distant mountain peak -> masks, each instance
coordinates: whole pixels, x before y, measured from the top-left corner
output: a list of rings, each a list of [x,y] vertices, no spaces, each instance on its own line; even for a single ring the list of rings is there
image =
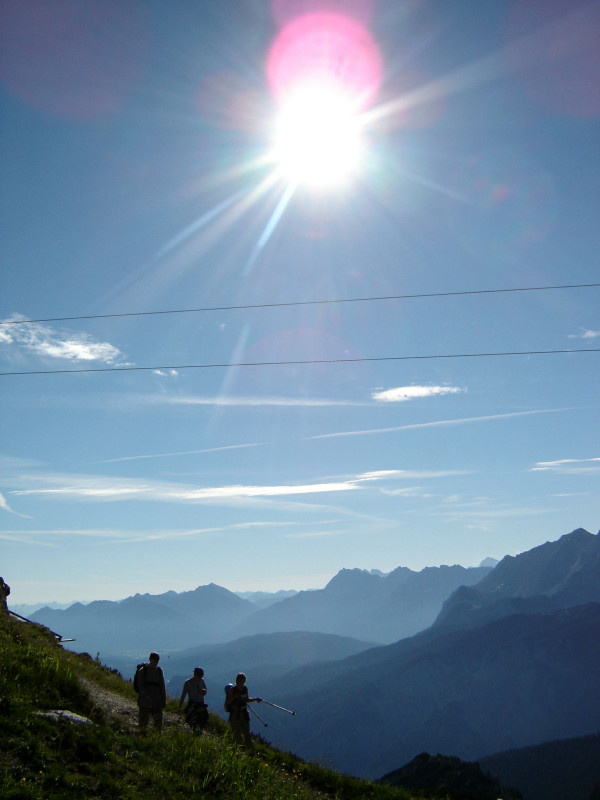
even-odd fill
[[[499,562],[499,560],[491,557],[486,557],[488,558],[483,559],[479,565],[481,567],[489,567],[493,569]]]
[[[328,592],[348,592],[354,594],[357,592],[362,592],[385,579],[366,570],[357,568],[350,569],[344,568],[337,573],[328,583],[324,590]]]
[[[453,627],[480,625],[487,621],[518,613],[537,613],[592,602],[600,602],[600,535],[593,535],[581,527],[553,541],[549,541],[515,556],[507,556],[475,587],[456,591],[445,603],[436,623]]]

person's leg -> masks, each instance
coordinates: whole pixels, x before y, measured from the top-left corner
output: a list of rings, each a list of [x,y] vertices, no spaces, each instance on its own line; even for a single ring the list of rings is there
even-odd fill
[[[239,744],[243,744],[244,738],[242,728],[240,722],[239,717],[235,717],[231,716],[229,720],[233,739],[234,743]]]
[[[247,718],[245,714],[241,721],[241,728],[244,740],[246,747],[250,753],[254,754],[254,744],[250,732],[250,728],[249,713]]]
[[[163,713],[162,708],[152,708],[151,712],[153,723],[155,729],[160,731],[162,729]]]
[[[139,706],[138,721],[139,726],[140,730],[146,730],[148,725],[149,717],[149,710],[145,707]]]
[[[195,733],[201,733],[208,720],[208,711],[206,706],[201,703],[194,703],[191,708],[188,722]]]

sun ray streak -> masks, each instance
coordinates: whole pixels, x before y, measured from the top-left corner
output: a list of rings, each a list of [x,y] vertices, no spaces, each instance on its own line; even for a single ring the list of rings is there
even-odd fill
[[[246,193],[250,190],[244,188],[233,194],[211,209],[185,228],[178,234],[169,240],[156,254],[155,259],[159,260],[168,254],[224,212]]]
[[[541,46],[544,42],[555,37],[568,26],[577,24],[578,18],[589,12],[585,5],[582,9],[563,16],[539,30],[508,45],[473,63],[459,68],[452,73],[371,110],[364,113],[361,118],[363,124],[370,125],[382,119],[405,112],[410,109],[492,82],[511,73],[516,73],[527,67],[538,65],[548,60],[551,48]],[[574,38],[575,46],[582,46],[581,39]],[[590,30],[587,35],[593,37],[595,32]]]
[[[288,184],[278,202],[252,252],[241,274],[245,277],[251,272],[260,254],[271,237],[294,193],[295,187],[292,183]]]

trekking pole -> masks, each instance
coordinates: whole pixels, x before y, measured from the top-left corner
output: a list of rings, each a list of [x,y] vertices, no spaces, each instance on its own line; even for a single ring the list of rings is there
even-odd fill
[[[248,705],[247,707],[249,710],[251,712],[256,716],[259,721],[263,724],[265,728],[268,727],[267,723],[256,713],[252,707]]]
[[[262,699],[262,702],[268,705],[276,708],[286,712],[292,715],[296,715],[296,712],[281,706]]]

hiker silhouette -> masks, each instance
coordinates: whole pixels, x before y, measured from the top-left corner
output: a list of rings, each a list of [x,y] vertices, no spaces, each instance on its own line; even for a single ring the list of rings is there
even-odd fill
[[[179,703],[178,712],[181,713],[182,708],[186,695],[188,698],[188,702],[184,712],[185,719],[195,733],[201,732],[208,720],[208,708],[204,700],[207,690],[204,678],[204,670],[199,667],[194,667],[193,676],[185,681]]]
[[[166,691],[163,671],[158,665],[160,658],[159,653],[151,652],[148,663],[138,665],[134,681],[134,687],[138,693],[139,724],[140,730],[146,731],[151,716],[155,729],[160,730],[162,726],[163,710],[166,705]]]
[[[244,744],[249,752],[254,753],[254,746],[250,731],[250,717],[247,705],[254,702],[262,702],[261,698],[257,697],[249,697],[249,693],[246,685],[246,675],[243,673],[239,673],[236,677],[235,685],[229,685],[226,689],[226,693],[225,710],[229,712],[229,721],[234,741],[238,744]]]

